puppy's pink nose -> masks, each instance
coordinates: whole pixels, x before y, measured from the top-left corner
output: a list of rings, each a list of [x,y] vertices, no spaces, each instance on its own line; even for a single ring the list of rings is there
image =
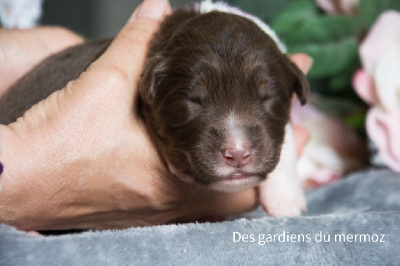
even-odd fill
[[[251,157],[251,151],[248,149],[228,149],[230,148],[222,150],[222,154],[226,160],[226,164],[233,167],[242,167],[250,163]]]

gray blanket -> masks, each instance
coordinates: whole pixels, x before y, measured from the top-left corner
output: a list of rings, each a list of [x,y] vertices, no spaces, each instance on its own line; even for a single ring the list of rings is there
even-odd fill
[[[302,217],[275,219],[267,216],[260,210],[247,214],[232,221],[217,223],[171,225],[129,229],[116,231],[86,232],[80,234],[44,237],[30,235],[5,225],[0,225],[0,265],[208,265],[245,265],[258,264],[287,265],[310,264],[359,265],[396,265],[400,264],[400,175],[385,169],[373,169],[355,174],[334,184],[307,192],[309,212]]]

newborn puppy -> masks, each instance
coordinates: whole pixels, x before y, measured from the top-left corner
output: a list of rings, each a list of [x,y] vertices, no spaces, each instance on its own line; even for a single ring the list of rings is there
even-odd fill
[[[161,157],[174,175],[185,182],[200,184],[210,189],[226,192],[241,191],[259,184],[260,190],[260,201],[266,211],[275,216],[297,215],[306,208],[305,198],[296,173],[296,151],[289,119],[292,94],[296,93],[301,102],[305,104],[309,89],[306,78],[284,53],[284,48],[272,31],[259,20],[225,4],[204,1],[191,8],[178,10],[165,19],[151,44],[142,77],[139,83],[138,112],[144,121]],[[46,59],[20,80],[0,99],[0,123],[7,124],[14,121],[34,104],[45,98],[54,91],[63,88],[69,81],[74,79],[105,51],[111,40],[89,42],[68,49]]]

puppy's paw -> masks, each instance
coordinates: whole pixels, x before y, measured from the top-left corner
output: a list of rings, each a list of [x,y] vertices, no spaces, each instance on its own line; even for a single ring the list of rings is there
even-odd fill
[[[307,210],[307,205],[305,196],[303,191],[299,184],[292,184],[282,185],[278,183],[265,181],[259,185],[260,193],[260,202],[264,210],[269,214],[275,217],[292,216],[297,216],[301,215],[301,212]]]
[[[290,124],[286,125],[285,139],[281,151],[280,159],[275,169],[268,175],[268,179],[259,185],[260,193],[260,202],[266,212],[276,217],[289,216],[297,216],[301,214],[301,211],[306,211],[306,199],[296,171],[297,166],[296,147],[292,128]]]

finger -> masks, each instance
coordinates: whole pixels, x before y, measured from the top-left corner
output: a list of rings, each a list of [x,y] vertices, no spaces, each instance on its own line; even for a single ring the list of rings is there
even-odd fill
[[[307,74],[311,68],[313,64],[313,59],[309,56],[307,54],[301,53],[296,53],[298,54],[293,54],[291,57],[292,62],[296,64],[303,73]]]
[[[77,34],[67,29],[60,27],[45,26],[47,27],[39,27],[28,30],[32,33],[31,34],[36,36],[43,46],[47,48],[50,53],[54,53],[62,50],[66,48],[83,42],[83,38]]]
[[[64,49],[70,46],[75,45],[83,41],[82,37],[66,29],[59,27],[38,27],[33,29],[23,30],[10,30],[0,29],[0,72],[2,75],[2,79],[0,83],[0,96],[18,79],[24,74],[29,71],[32,67],[51,54]]]
[[[170,4],[167,0],[144,0],[142,4],[138,7],[107,50],[99,59],[96,63],[102,67],[109,67],[118,71],[131,82],[135,82],[141,73],[146,55],[149,42],[156,31],[165,15],[172,12]]]
[[[301,126],[295,125],[297,126],[293,126],[295,142],[296,144],[297,157],[300,157],[302,153],[305,146],[309,140],[310,139],[310,135],[309,131],[305,128]]]

